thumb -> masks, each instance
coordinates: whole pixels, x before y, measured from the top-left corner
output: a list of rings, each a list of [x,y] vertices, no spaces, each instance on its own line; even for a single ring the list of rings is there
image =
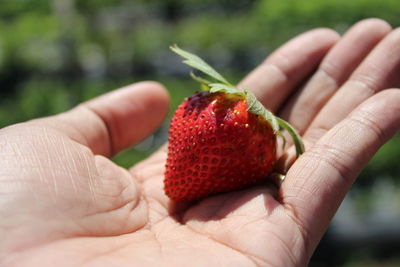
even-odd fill
[[[32,123],[39,123],[43,126],[52,128],[66,135],[72,139],[90,148],[94,154],[98,154],[106,156],[111,156],[128,147],[138,142],[147,136],[161,124],[167,113],[169,101],[168,93],[163,86],[155,82],[140,82],[111,92],[81,104],[71,110],[61,114],[42,119],[36,120]]]

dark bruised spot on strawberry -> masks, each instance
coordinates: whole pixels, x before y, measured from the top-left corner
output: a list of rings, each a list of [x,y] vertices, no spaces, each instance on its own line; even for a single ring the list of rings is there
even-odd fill
[[[192,77],[199,82],[204,90],[196,93],[192,96],[185,99],[176,110],[169,129],[168,150],[164,183],[164,190],[168,197],[176,201],[189,201],[206,197],[214,194],[237,190],[256,184],[268,177],[273,169],[276,161],[276,152],[277,136],[284,137],[280,129],[286,130],[291,136],[295,144],[297,156],[304,152],[304,147],[300,137],[290,124],[275,116],[262,105],[250,91],[241,91],[231,84],[220,74],[200,58],[175,46],[170,48],[185,59],[184,63],[206,74],[210,80],[203,78],[191,73]]]

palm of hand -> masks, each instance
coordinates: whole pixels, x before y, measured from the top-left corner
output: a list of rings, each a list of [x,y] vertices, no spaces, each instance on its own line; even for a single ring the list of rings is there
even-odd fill
[[[392,56],[400,53],[386,53],[388,49],[398,50],[399,30],[387,35],[390,28],[384,23],[375,19],[358,24],[333,47],[338,38],[333,32],[326,30],[313,31],[295,39],[279,50],[242,82],[243,86],[253,89],[261,100],[268,99],[267,108],[279,113],[297,127],[304,137],[308,151],[290,168],[285,181],[278,192],[267,186],[215,196],[193,204],[172,204],[163,193],[162,184],[166,153],[164,148],[128,171],[119,167],[102,155],[110,155],[142,138],[159,124],[165,111],[166,101],[165,93],[158,85],[146,83],[125,89],[121,93],[103,97],[62,115],[4,129],[0,135],[2,147],[2,189],[6,194],[1,199],[0,211],[5,219],[0,224],[0,230],[5,237],[0,246],[0,259],[11,265],[24,266],[64,265],[135,266],[162,265],[181,266],[262,266],[266,265],[281,266],[306,264],[340,202],[359,171],[369,158],[397,129],[390,125],[399,125],[398,90],[386,90],[373,96],[375,92],[398,84],[391,75],[399,65],[400,59]],[[371,72],[371,64],[386,70],[366,91],[365,74]],[[291,91],[320,64],[320,67],[304,87],[299,90],[287,104],[283,103]],[[344,52],[359,36],[365,36],[365,45],[350,56]],[[350,96],[351,101],[342,101],[350,86],[360,97]],[[334,65],[340,65],[336,70],[327,68]],[[316,88],[330,89],[316,93]],[[331,113],[339,107],[341,112]]]
[[[17,205],[23,208],[16,211],[24,215],[20,223],[26,229],[22,232],[11,227],[16,232],[12,240],[7,240],[7,245],[15,250],[14,256],[20,266],[28,266],[43,265],[43,258],[49,263],[56,262],[60,265],[70,266],[75,264],[100,265],[128,265],[141,266],[163,264],[174,266],[185,265],[188,261],[198,266],[225,264],[243,266],[260,264],[275,254],[276,263],[280,262],[275,253],[280,250],[290,253],[287,242],[303,242],[299,240],[289,240],[294,236],[298,236],[298,229],[293,229],[291,234],[286,231],[292,227],[287,227],[291,220],[279,203],[273,198],[267,188],[260,188],[213,197],[190,207],[171,207],[162,191],[162,183],[166,152],[162,149],[151,157],[133,168],[130,173],[117,166],[105,157],[93,155],[90,150],[78,143],[56,133],[28,127],[18,135],[21,152],[33,149],[48,152],[38,158],[23,159],[27,165],[19,163],[21,168],[28,168],[33,161],[37,171],[34,180],[24,176],[22,194]],[[49,149],[47,140],[52,140],[54,146]],[[15,240],[16,236],[23,240]]]

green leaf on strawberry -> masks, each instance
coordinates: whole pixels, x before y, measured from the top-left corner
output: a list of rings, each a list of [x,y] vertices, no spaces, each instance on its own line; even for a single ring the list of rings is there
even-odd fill
[[[194,68],[199,70],[208,75],[217,81],[218,81],[225,84],[229,84],[227,80],[214,69],[203,60],[199,57],[193,54],[188,52],[181,49],[176,45],[170,47],[170,49],[179,55],[186,59],[183,63],[184,63]]]

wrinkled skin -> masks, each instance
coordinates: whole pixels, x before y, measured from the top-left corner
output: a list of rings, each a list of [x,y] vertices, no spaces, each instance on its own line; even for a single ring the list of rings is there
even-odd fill
[[[268,108],[287,120],[299,130],[306,142],[306,152],[291,166],[279,191],[267,186],[218,195],[195,203],[175,204],[170,202],[162,190],[162,184],[166,154],[165,146],[149,158],[127,170],[114,165],[108,158],[122,149],[135,144],[159,126],[168,110],[168,96],[161,85],[151,82],[141,83],[116,91],[83,104],[66,113],[4,128],[0,132],[0,237],[0,266],[266,266],[302,266],[306,265],[340,203],[359,172],[378,149],[400,129],[400,90],[388,88],[400,86],[395,74],[399,72],[400,54],[400,30],[392,30],[388,24],[375,18],[357,23],[343,37],[328,29],[318,29],[303,34],[290,41],[268,57],[265,62],[248,75],[240,85],[251,89]],[[294,148],[289,148],[286,155],[294,155]]]

